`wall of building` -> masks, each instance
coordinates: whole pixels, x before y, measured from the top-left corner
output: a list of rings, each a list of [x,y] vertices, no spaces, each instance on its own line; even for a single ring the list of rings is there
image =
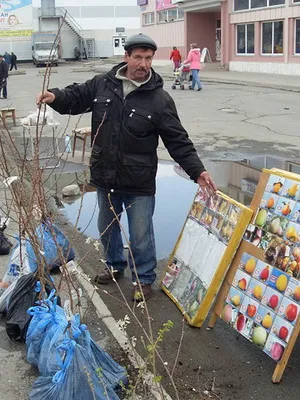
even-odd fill
[[[228,4],[229,6],[229,23],[225,28],[228,32],[232,46],[228,49],[230,70],[236,71],[266,73],[285,74],[300,75],[300,54],[295,56],[295,19],[300,17],[300,6],[292,3],[288,0],[286,0],[286,4],[274,7],[256,10],[233,12],[233,0],[229,0]],[[261,45],[262,47],[262,22],[277,21],[283,21],[284,25],[283,30],[283,54],[262,54]],[[240,55],[236,54],[236,24],[245,24],[248,23],[254,23],[255,27],[255,49],[253,55]]]
[[[221,17],[221,13],[207,12],[202,12],[194,13],[188,12],[190,13],[186,13],[186,40],[187,44],[195,42],[202,50],[205,46],[209,50],[212,61],[216,61],[216,23],[217,19]]]

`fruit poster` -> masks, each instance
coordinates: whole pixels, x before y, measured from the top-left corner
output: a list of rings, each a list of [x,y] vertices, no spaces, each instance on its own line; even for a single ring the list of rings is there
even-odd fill
[[[300,329],[300,263],[300,176],[280,170],[264,170],[256,192],[251,205],[254,212],[252,221],[247,228],[242,242],[221,289],[209,325],[213,327],[215,315],[219,316],[227,323],[278,363],[278,370],[274,373],[273,382],[278,382],[281,378],[285,365]]]
[[[181,310],[190,324],[200,327],[205,319],[228,268],[252,215],[252,211],[246,207],[234,201],[220,192],[213,196],[209,195],[206,190],[199,189],[194,200],[184,226],[163,276],[162,281],[162,288]]]

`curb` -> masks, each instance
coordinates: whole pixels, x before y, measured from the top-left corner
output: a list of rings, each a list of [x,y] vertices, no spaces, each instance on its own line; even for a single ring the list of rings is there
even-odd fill
[[[119,329],[116,321],[109,310],[97,291],[95,291],[94,286],[89,282],[89,278],[83,271],[81,267],[77,263],[77,268],[79,272],[77,279],[79,283],[85,290],[90,300],[93,304],[96,309],[97,313],[99,317],[106,326],[119,345],[126,353],[131,363],[135,368],[144,367],[145,363],[141,356],[137,353],[132,351],[132,350],[128,344],[128,337]],[[154,374],[147,370],[144,377],[144,381],[148,388],[152,396],[157,400],[162,400],[161,395],[157,388],[153,382]],[[173,400],[164,389],[161,385],[161,391],[163,394],[165,400]]]
[[[273,84],[261,83],[257,82],[241,81],[237,81],[225,79],[213,78],[206,77],[202,75],[201,77],[201,81],[207,83],[211,83],[226,84],[231,85],[246,86],[263,88],[270,89],[285,91],[289,92],[300,93],[300,87],[284,86]],[[174,76],[172,75],[164,75],[163,73],[159,75],[164,79],[167,80],[174,80]]]

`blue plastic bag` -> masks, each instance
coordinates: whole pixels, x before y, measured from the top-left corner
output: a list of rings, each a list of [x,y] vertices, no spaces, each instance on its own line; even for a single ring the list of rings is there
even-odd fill
[[[92,367],[88,356],[85,349],[72,340],[65,340],[57,349],[57,355],[61,368],[53,377],[39,377],[35,382],[29,397],[30,400],[88,400],[92,399],[103,400],[120,400],[114,391],[109,385],[105,385],[102,380],[97,374]]]
[[[62,265],[63,261],[62,256],[65,262],[71,261],[75,258],[75,254],[73,248],[69,246],[71,245],[68,239],[62,231],[53,223],[48,219],[47,219],[36,228],[36,235],[39,241],[41,251],[42,251],[48,267],[52,268],[56,268]]]

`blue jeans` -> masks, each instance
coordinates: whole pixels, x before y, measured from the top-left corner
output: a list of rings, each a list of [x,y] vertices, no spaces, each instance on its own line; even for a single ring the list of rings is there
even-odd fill
[[[115,211],[120,217],[125,208],[128,220],[129,236],[130,245],[132,252],[138,276],[141,283],[148,284],[152,284],[156,278],[155,267],[156,269],[156,252],[153,225],[152,219],[155,206],[155,196],[136,196],[111,193],[111,201]],[[124,255],[123,248],[123,243],[119,224],[115,221],[110,225],[115,218],[114,214],[110,208],[107,192],[97,190],[99,210],[98,223],[98,227],[104,249],[106,262],[109,267],[113,267],[113,269],[123,273],[127,265],[127,261]],[[132,259],[129,252],[129,264],[132,274],[132,279],[134,283],[136,280]]]
[[[203,87],[202,86],[199,75],[199,70],[193,69],[191,70],[192,74],[192,83],[191,88],[194,89],[196,84],[197,84],[199,89]]]

